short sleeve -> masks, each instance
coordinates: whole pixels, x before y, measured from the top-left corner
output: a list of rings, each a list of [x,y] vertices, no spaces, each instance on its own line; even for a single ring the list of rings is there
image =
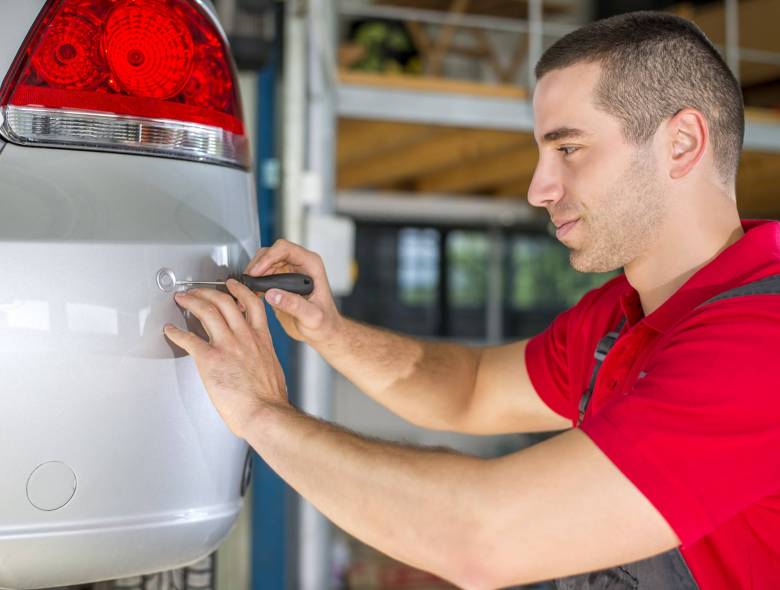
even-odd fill
[[[625,395],[619,396],[583,423],[582,429],[657,508],[685,545],[694,542],[745,508],[780,490],[780,358],[780,296],[752,296],[710,304],[684,320],[662,337],[657,349],[644,368],[645,375]]]
[[[525,350],[525,361],[530,380],[540,399],[554,411],[565,418],[573,420],[570,386],[571,377],[569,347],[570,337],[577,322],[579,304],[559,314],[545,330],[530,339]]]

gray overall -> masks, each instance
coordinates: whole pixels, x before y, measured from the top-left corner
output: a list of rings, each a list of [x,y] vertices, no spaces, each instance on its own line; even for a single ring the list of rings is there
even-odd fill
[[[631,590],[635,589],[658,590],[698,590],[698,586],[678,548],[666,552],[644,560],[625,565],[559,579],[554,581],[557,590]],[[622,318],[614,331],[607,334],[599,341],[594,354],[596,361],[589,386],[580,400],[577,427],[581,424],[594,389],[598,372],[606,356],[617,340],[626,320]],[[780,294],[780,275],[774,275],[725,292],[702,303],[698,307],[717,301],[745,295],[768,294]]]

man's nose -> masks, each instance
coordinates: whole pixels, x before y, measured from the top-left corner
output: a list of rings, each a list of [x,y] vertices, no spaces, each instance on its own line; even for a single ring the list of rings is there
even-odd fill
[[[554,204],[562,198],[564,194],[563,184],[560,172],[555,165],[548,160],[544,162],[541,157],[538,162],[531,182],[528,191],[528,200],[531,205],[538,207],[547,207]]]

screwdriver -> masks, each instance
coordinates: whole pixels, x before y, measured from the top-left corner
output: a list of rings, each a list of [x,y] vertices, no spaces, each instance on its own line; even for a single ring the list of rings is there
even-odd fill
[[[281,273],[256,277],[244,274],[239,277],[233,277],[254,292],[264,292],[271,289],[279,289],[304,296],[310,295],[314,288],[313,279],[308,275],[297,273]],[[156,277],[158,286],[162,291],[171,292],[178,286],[197,286],[201,285],[216,286],[226,286],[226,281],[177,281],[174,272],[170,269],[164,268],[159,270]]]

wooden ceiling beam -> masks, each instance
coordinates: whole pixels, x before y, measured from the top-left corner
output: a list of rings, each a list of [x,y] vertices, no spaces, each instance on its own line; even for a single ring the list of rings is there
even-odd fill
[[[340,82],[348,85],[367,86],[414,92],[436,92],[485,96],[497,98],[520,99],[527,99],[529,95],[527,89],[516,85],[489,83],[479,81],[437,77],[419,76],[408,74],[365,72],[340,68],[339,73]]]
[[[515,199],[519,199],[523,200],[527,199],[528,190],[533,176],[532,172],[531,172],[502,185],[498,186],[495,191],[495,195],[500,198]]]
[[[370,187],[385,187],[402,180],[413,179],[430,172],[460,166],[462,162],[488,157],[523,142],[522,134],[503,131],[471,129],[443,129],[441,133],[395,150],[339,166],[337,178],[337,184],[340,189]]]
[[[429,174],[417,180],[417,187],[420,192],[460,193],[475,192],[509,183],[532,173],[537,161],[537,150],[531,135],[525,135],[523,140],[498,154],[494,154],[464,162],[454,167]]]
[[[337,141],[337,165],[342,166],[351,164],[367,158],[375,157],[440,134],[444,131],[441,127],[409,123],[340,118],[338,122]]]

